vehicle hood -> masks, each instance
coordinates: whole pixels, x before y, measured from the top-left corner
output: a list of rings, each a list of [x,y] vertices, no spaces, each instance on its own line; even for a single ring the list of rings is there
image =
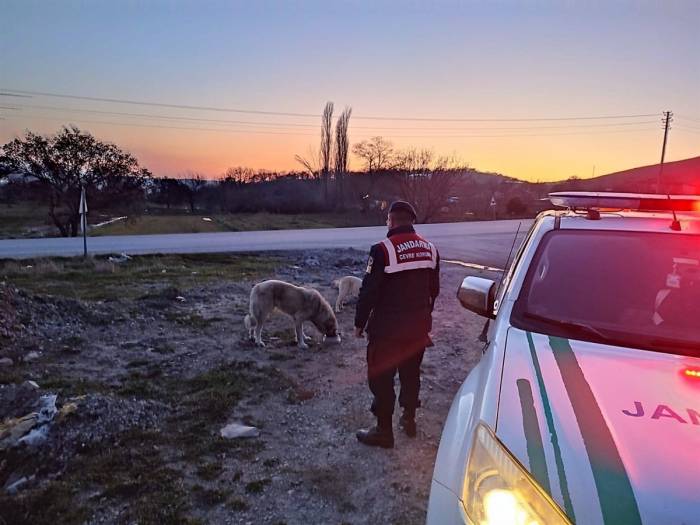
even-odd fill
[[[700,378],[691,378],[684,371],[689,368],[700,369],[700,359],[566,339],[528,332],[512,327],[508,331],[496,433],[500,439],[553,497],[572,520],[581,524],[700,524]]]

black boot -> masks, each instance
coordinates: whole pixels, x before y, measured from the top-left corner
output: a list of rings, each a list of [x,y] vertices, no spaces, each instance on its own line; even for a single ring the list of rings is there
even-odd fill
[[[378,421],[378,425],[369,429],[364,429],[357,431],[356,436],[359,442],[368,446],[376,446],[384,448],[393,448],[394,444],[394,440],[393,431],[391,423],[391,418],[387,421]]]
[[[415,418],[415,412],[405,410],[399,420],[399,424],[402,429],[407,436],[411,438],[415,438],[417,434],[417,428]]]

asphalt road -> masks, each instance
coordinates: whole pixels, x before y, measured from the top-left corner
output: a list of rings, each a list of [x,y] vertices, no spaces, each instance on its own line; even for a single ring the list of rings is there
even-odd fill
[[[288,230],[155,235],[111,236],[88,238],[88,252],[92,254],[113,254],[200,253],[227,252],[252,252],[278,250],[316,249],[349,247],[365,250],[386,235],[386,226],[353,228]],[[521,235],[530,227],[531,220],[507,220],[503,221],[492,221],[417,225],[417,231],[436,244],[443,259],[453,259],[502,268],[519,225]],[[37,239],[16,239],[0,240],[0,258],[31,258],[53,256],[74,256],[83,254],[83,238],[41,238]]]

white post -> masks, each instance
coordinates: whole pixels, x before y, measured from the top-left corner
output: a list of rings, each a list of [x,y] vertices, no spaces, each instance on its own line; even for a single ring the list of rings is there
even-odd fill
[[[87,233],[87,213],[88,209],[87,207],[85,187],[83,185],[81,188],[81,195],[79,211],[80,215],[80,223],[83,236],[84,253],[84,257],[87,257],[87,243],[86,239]]]

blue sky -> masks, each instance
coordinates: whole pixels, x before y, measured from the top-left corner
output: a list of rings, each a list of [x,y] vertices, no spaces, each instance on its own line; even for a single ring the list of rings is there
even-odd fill
[[[270,2],[44,2],[0,0],[0,88],[183,104],[311,113],[318,114],[328,99],[338,106],[351,105],[356,116],[522,118],[659,113],[670,108],[679,117],[669,145],[669,159],[698,155],[700,124],[683,118],[700,118],[700,39],[697,35],[700,1],[632,2]],[[380,133],[400,147],[416,145],[459,156],[474,166],[534,180],[589,175],[594,164],[598,173],[657,161],[660,126],[618,128],[630,133],[548,135],[544,137],[452,138],[432,125],[388,121],[373,123],[390,129],[371,129],[372,121],[351,120],[351,141]],[[69,109],[135,111],[129,106],[33,97],[20,103],[66,108],[66,112],[22,108],[0,123],[0,140],[7,140],[27,129],[54,132],[66,118],[133,151],[147,165],[161,174],[193,169],[213,174],[230,165],[293,169],[294,155],[316,147],[315,128],[298,135],[261,135],[138,127],[90,122]],[[206,113],[139,108],[162,116],[212,116]],[[259,122],[282,124],[317,123],[312,119],[254,118]],[[474,134],[478,126],[470,124],[463,133]],[[3,107],[19,99],[0,98]]]

